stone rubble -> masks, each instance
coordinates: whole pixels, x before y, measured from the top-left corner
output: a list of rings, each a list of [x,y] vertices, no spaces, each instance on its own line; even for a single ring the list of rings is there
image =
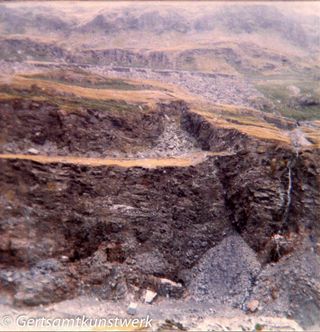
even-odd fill
[[[127,313],[130,315],[135,315],[137,312],[137,303],[131,302],[128,307],[127,309]]]
[[[257,300],[251,300],[249,303],[248,301],[247,308],[249,311],[249,312],[253,312],[252,313],[257,311],[259,306],[259,301]]]
[[[156,80],[162,82],[175,84],[184,88],[193,94],[202,97],[207,100],[220,104],[230,104],[246,106],[250,107],[255,106],[255,100],[258,98],[263,98],[263,95],[252,86],[246,79],[239,76],[214,73],[208,73],[184,71],[172,70],[154,70],[147,68],[141,68],[137,69],[133,68],[125,68],[128,70],[122,70],[118,67],[115,68],[111,66],[90,66],[90,71],[100,74],[113,77],[148,80]]]
[[[155,299],[157,295],[157,293],[150,290],[147,290],[145,294],[145,298],[144,299],[145,303],[152,304],[152,303]]]
[[[39,154],[39,150],[38,150],[34,148],[31,148],[27,150],[28,153],[34,155],[38,155]]]

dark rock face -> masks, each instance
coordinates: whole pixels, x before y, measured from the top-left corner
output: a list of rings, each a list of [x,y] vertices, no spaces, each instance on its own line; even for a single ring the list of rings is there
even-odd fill
[[[185,112],[182,118],[182,127],[196,137],[201,145],[203,150],[212,151],[234,151],[245,150],[250,146],[258,144],[254,139],[249,139],[246,135],[242,134],[238,131],[231,129],[230,130],[223,128],[214,128],[200,115],[195,113],[189,112]]]
[[[273,234],[287,230],[288,225],[285,216],[286,205],[288,202],[287,192],[288,182],[288,172],[287,165],[293,157],[292,152],[285,150],[273,151],[268,150],[263,156],[257,155],[251,152],[242,154],[242,158],[230,160],[230,164],[226,163],[221,164],[223,171],[223,180],[228,189],[226,196],[226,201],[229,208],[233,213],[231,217],[235,228],[239,231],[250,246],[257,251],[260,251]]]
[[[53,44],[43,42],[39,42],[28,39],[17,39],[14,38],[10,39],[6,39],[0,40],[0,46],[1,44],[0,53],[0,58],[9,61],[18,61],[25,60],[28,56],[37,59],[45,60],[50,61],[54,61],[57,59],[64,59],[68,60],[70,56],[66,50]]]
[[[81,266],[100,252],[105,258],[107,266],[123,269],[122,265],[132,269],[139,277],[135,283],[143,283],[143,275],[153,275],[164,276],[176,280],[179,269],[191,267],[207,249],[219,242],[232,229],[224,207],[223,191],[213,165],[204,164],[196,168],[168,168],[155,170],[110,168],[103,167],[93,168],[57,164],[50,166],[24,162],[13,162],[1,161],[3,192],[2,206],[3,216],[1,238],[8,245],[2,249],[1,262],[4,266],[34,266],[39,261],[50,258],[69,257],[71,264],[80,269],[90,279],[91,272],[84,272]],[[26,191],[20,192],[19,187],[25,187]],[[19,206],[15,205],[14,200],[19,200]],[[144,264],[135,264],[142,259]]]
[[[114,166],[86,166],[59,163],[43,164],[31,161],[0,159],[0,181],[1,185],[0,208],[1,213],[0,228],[0,290],[18,305],[32,305],[65,299],[81,294],[95,294],[102,298],[122,298],[129,292],[138,293],[147,286],[164,295],[162,277],[183,285],[171,291],[174,296],[187,296],[188,290],[201,300],[215,301],[215,297],[224,298],[225,302],[243,308],[250,298],[262,300],[261,286],[270,296],[270,302],[264,304],[266,312],[272,307],[272,278],[276,278],[278,263],[280,272],[297,252],[314,251],[312,258],[318,268],[319,215],[320,211],[319,180],[319,155],[316,150],[296,152],[290,146],[254,139],[233,130],[216,128],[198,115],[190,112],[183,102],[159,105],[159,114],[173,113],[181,115],[181,126],[194,135],[205,150],[217,151],[228,150],[234,154],[210,156],[202,163],[187,167],[160,167],[153,169],[138,167],[123,168]],[[299,309],[299,305],[307,300],[303,289],[310,286],[312,296],[310,316],[315,321],[318,306],[317,285],[320,275],[314,275],[315,283],[308,286],[303,282],[298,294],[284,293],[295,301],[292,316],[303,322],[304,309]],[[67,115],[63,123],[85,128],[86,121],[95,128],[95,111],[85,111],[75,116]],[[40,111],[41,123],[50,123],[49,119],[64,115],[53,109]],[[244,285],[244,290],[227,293],[233,277]],[[221,260],[224,252],[232,264],[229,271],[223,272]],[[295,270],[290,280],[294,283],[305,277],[303,270]],[[36,127],[37,121],[25,110],[16,110],[15,122],[21,113],[27,115]],[[156,125],[148,127],[148,135],[154,136],[160,126]],[[136,119],[143,119],[137,116],[127,125],[135,131]],[[207,276],[205,271],[217,271],[215,278]],[[199,289],[201,284],[210,289],[206,293]],[[10,112],[5,110],[5,115],[10,126]],[[122,121],[118,127],[125,131],[126,126]],[[239,256],[247,256],[243,261],[234,258]],[[224,281],[223,273],[232,275]],[[285,280],[277,279],[280,285]],[[150,122],[158,122],[155,117]]]
[[[313,245],[316,246],[320,235],[319,227],[320,217],[320,177],[319,175],[320,155],[319,150],[305,150],[300,153],[296,161],[295,166],[293,169],[293,183],[292,202],[290,211],[291,215],[288,219],[291,220],[295,219],[297,224],[298,229],[310,234]]]
[[[43,259],[65,254],[74,260],[91,256],[105,240],[111,261],[122,262],[129,256],[137,255],[139,250],[143,253],[158,250],[165,261],[171,261],[168,272],[173,271],[181,264],[188,267],[201,255],[204,250],[222,238],[223,234],[230,226],[224,208],[223,191],[213,165],[204,164],[196,168],[174,168],[149,170],[100,167],[94,168],[59,164],[50,166],[37,164],[30,162],[13,162],[1,161],[5,186],[9,193],[15,185],[10,183],[13,176],[23,186],[34,189],[14,194],[32,215],[28,218],[22,209],[16,217],[21,220],[26,219],[24,223],[17,224],[12,235],[8,228],[6,233],[13,241],[13,237],[23,239],[27,233],[26,228],[37,228],[41,235],[41,231],[48,230],[48,237],[53,236],[57,239],[50,249],[47,241],[41,245],[41,239],[34,234],[26,239],[24,247],[16,249],[22,263],[32,263],[39,258]],[[133,238],[124,245],[122,242],[124,233]],[[189,228],[190,239],[184,235]],[[8,218],[12,213],[10,209],[5,214]],[[31,207],[36,203],[37,209]],[[40,213],[39,207],[44,207]],[[38,182],[44,184],[39,187]],[[218,218],[215,223],[211,221]],[[10,205],[10,200],[5,203]]]
[[[319,266],[320,261],[317,253],[309,249],[313,246],[307,238],[299,249],[293,254],[285,257],[276,264],[270,264],[266,266],[257,279],[251,294],[251,298],[260,298],[262,313],[268,315],[272,314],[281,315],[285,314],[286,316],[299,321],[301,325],[307,327],[316,326],[319,322],[319,313],[320,309],[319,302],[319,275],[320,273]]]
[[[107,155],[115,151],[128,152],[152,147],[163,130],[163,115],[156,112],[141,112],[138,105],[129,106],[124,103],[110,103],[109,109],[104,112],[94,108],[79,108],[74,111],[64,111],[57,105],[53,103],[18,99],[13,102],[1,102],[0,122],[1,138],[3,143],[14,146],[15,151],[24,151],[34,145],[40,151],[47,153],[51,149],[53,153],[63,155],[68,154],[86,156],[88,152],[100,155]],[[116,107],[122,110],[112,110]],[[5,149],[3,144],[1,150]]]

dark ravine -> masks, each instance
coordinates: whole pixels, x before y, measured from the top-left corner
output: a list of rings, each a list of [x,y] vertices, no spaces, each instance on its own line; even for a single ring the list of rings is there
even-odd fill
[[[297,155],[291,146],[252,138],[234,130],[217,128],[189,110],[185,103],[160,104],[159,119],[170,112],[181,116],[181,126],[195,137],[205,151],[234,151],[232,156],[208,156],[204,162],[188,167],[160,167],[152,169],[146,167],[88,166],[58,163],[44,164],[26,160],[12,160],[0,159],[1,210],[0,289],[8,294],[7,302],[19,305],[36,305],[59,301],[83,294],[92,294],[105,299],[121,299],[129,292],[138,295],[147,287],[152,288],[162,295],[169,294],[174,297],[188,297],[200,260],[204,265],[212,250],[233,250],[249,254],[255,259],[254,272],[261,265],[259,274],[254,273],[249,285],[247,297],[240,296],[237,305],[245,307],[246,301],[253,297],[264,303],[267,296],[271,303],[265,303],[265,310],[280,299],[272,297],[272,285],[267,281],[270,274],[276,278],[277,265],[281,269],[289,262],[293,272],[291,276],[293,283],[303,277],[298,267],[293,262],[297,256],[312,255],[312,260],[319,263],[319,219],[320,207],[319,150],[303,150]],[[320,274],[314,274],[315,283],[309,285],[300,283],[301,297],[292,302],[280,314],[290,314],[302,324],[308,324],[303,318],[304,287],[312,289],[306,295],[316,308],[320,304],[317,288]],[[166,278],[182,285],[183,291],[177,285],[163,291],[159,278]],[[150,137],[155,137],[161,126],[147,126]],[[85,111],[82,118],[94,120],[95,112]],[[287,196],[289,185],[288,168],[291,166],[290,205]],[[66,115],[64,122],[72,121],[72,115]],[[44,110],[42,123],[46,123],[47,116]],[[31,126],[35,120],[28,115]],[[284,289],[282,297],[289,296]],[[57,114],[58,110],[52,110],[50,114]],[[153,119],[152,123],[162,123]]]

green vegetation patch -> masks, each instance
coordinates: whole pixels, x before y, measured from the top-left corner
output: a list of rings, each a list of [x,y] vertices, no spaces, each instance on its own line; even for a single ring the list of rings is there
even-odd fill
[[[31,75],[31,77],[34,79],[49,81],[58,83],[87,88],[101,89],[124,90],[128,91],[151,90],[155,88],[151,85],[139,84],[132,84],[126,81],[121,79],[111,78],[103,78],[99,77],[99,79],[90,79],[89,75],[88,77],[84,76],[80,77],[77,74],[77,77],[70,77],[62,75],[48,76],[44,74]],[[27,78],[30,78],[30,76],[24,76]]]
[[[129,103],[123,100],[107,100],[84,98],[70,95],[66,96],[56,95],[47,93],[35,86],[30,89],[15,89],[7,85],[0,86],[0,93],[4,93],[5,97],[4,100],[11,100],[13,99],[25,101],[36,101],[49,104],[65,110],[76,111],[82,108],[89,109],[93,109],[101,111],[116,112],[149,112],[149,107],[142,103]]]
[[[316,80],[312,81],[296,80],[263,80],[256,84],[256,88],[268,99],[273,103],[275,110],[285,117],[292,118],[298,120],[313,120],[320,119],[320,82]],[[265,109],[265,111],[270,111],[269,109]]]

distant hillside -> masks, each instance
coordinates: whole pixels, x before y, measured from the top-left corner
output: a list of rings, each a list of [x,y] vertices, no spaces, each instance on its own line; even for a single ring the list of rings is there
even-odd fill
[[[92,39],[99,41],[108,36],[110,42],[118,37],[118,33],[144,33],[147,39],[158,39],[162,34],[176,33],[184,39],[185,35],[190,43],[198,44],[204,33],[207,41],[213,41],[219,35],[233,39],[240,35],[245,36],[249,39],[254,35],[263,35],[267,34],[297,47],[312,49],[318,46],[320,17],[315,11],[313,15],[298,15],[291,12],[289,6],[287,11],[276,6],[262,4],[228,5],[202,4],[197,7],[185,7],[162,5],[156,7],[145,4],[129,5],[120,7],[101,4],[99,11],[88,8],[83,9],[84,14],[79,13],[79,4],[73,8],[58,4],[53,6],[49,4],[31,7],[23,4],[10,5],[6,4],[0,5],[0,30],[4,35],[19,34],[26,35],[30,34],[43,36],[52,35],[67,35],[71,42],[86,40],[84,34],[93,34]]]
[[[213,30],[219,28],[223,28],[226,32],[239,33],[250,33],[268,32],[274,34],[278,34],[283,38],[293,43],[303,47],[308,46],[309,38],[301,24],[296,19],[284,14],[276,8],[268,5],[256,5],[252,6],[225,6],[217,12],[212,14],[208,14],[201,17],[195,22],[195,28],[198,30]]]
[[[298,85],[300,90],[300,80],[306,81],[308,85],[307,94],[308,104],[316,102],[316,106],[311,105],[313,115],[318,104],[319,93],[316,89],[320,75],[320,5],[315,3],[255,3],[243,2],[239,3],[201,2],[166,2],[155,5],[149,3],[101,2],[83,2],[70,3],[62,2],[30,3],[0,3],[0,60],[21,62],[25,61],[50,62],[81,65],[141,68],[148,68],[154,70],[166,70],[228,75],[253,80],[253,85],[257,84],[264,95],[269,95],[279,112],[285,112],[281,100],[291,109],[290,95],[287,95],[287,88],[274,91],[268,87],[275,85],[271,79],[266,86],[257,81],[262,77],[286,81],[285,86]],[[304,114],[299,113],[296,118],[305,118]],[[298,107],[300,113],[301,104],[297,101]],[[205,90],[215,88],[209,85]],[[279,97],[279,91],[283,92]]]
[[[72,26],[64,16],[58,11],[56,13],[52,13],[52,11],[45,7],[39,7],[35,10],[24,8],[14,8],[9,8],[5,5],[0,5],[0,24],[2,33],[7,34],[27,34],[33,30],[37,30],[39,34],[44,34],[49,32],[60,33],[65,33],[69,32]]]

